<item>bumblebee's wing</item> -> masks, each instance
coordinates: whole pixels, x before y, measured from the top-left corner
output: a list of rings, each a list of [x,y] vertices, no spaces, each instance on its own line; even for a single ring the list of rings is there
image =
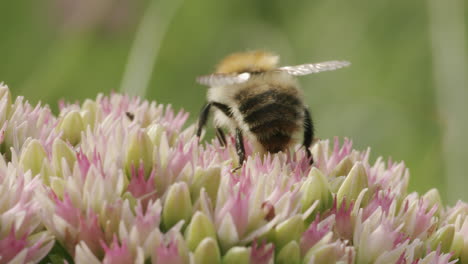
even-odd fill
[[[306,64],[291,66],[287,66],[279,68],[278,69],[278,70],[286,72],[291,75],[298,76],[306,75],[314,73],[317,73],[325,71],[330,71],[345,67],[350,65],[350,62],[346,61],[327,61],[325,62],[316,63],[310,64]]]
[[[234,74],[223,74],[213,73],[215,74],[206,75],[197,77],[197,82],[203,85],[206,85],[211,87],[214,86],[219,86],[237,84],[242,83],[248,81],[250,77],[250,73]]]

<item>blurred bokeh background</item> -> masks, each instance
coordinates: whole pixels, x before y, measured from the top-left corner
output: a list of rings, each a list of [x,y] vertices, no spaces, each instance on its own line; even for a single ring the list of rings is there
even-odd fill
[[[195,76],[212,72],[217,61],[230,52],[255,49],[265,49],[280,54],[282,66],[336,59],[352,61],[352,68],[303,77],[300,81],[315,120],[318,138],[350,137],[358,149],[372,148],[373,159],[382,156],[397,161],[404,160],[411,172],[410,190],[424,192],[435,186],[440,189],[444,201],[452,204],[459,199],[468,200],[467,121],[468,106],[467,67],[468,5],[465,0],[442,1],[438,0],[359,0],[355,1],[335,0],[258,0],[221,1],[217,0],[184,1],[180,0],[32,0],[0,1],[0,80],[8,84],[14,95],[23,95],[34,103],[41,101],[56,110],[59,98],[73,101],[95,96],[99,92],[124,91],[192,112],[190,122],[194,122],[204,101],[206,88],[194,83]]]

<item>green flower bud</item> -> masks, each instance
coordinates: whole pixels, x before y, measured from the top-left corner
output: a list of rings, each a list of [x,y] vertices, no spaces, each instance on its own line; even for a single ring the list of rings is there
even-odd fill
[[[277,257],[276,262],[276,263],[281,264],[299,264],[301,259],[300,252],[300,248],[297,242],[295,241],[291,241],[280,250]]]
[[[211,201],[216,201],[216,199],[221,177],[221,172],[220,167],[212,167],[205,169],[197,168],[193,177],[192,183],[190,187],[193,201],[197,201],[201,189],[204,187]]]
[[[66,143],[62,140],[60,139],[56,139],[53,144],[52,151],[52,155],[53,163],[55,170],[55,171],[58,176],[62,176],[62,159],[66,159],[65,160],[69,168],[72,170],[75,162],[76,162],[76,155],[74,150]]]
[[[344,176],[348,175],[352,168],[354,164],[351,160],[349,156],[348,156],[341,160],[340,162],[332,171],[329,175],[331,177],[335,177]]]
[[[239,241],[239,236],[236,227],[230,214],[227,214],[223,219],[218,229],[218,237],[222,250],[225,251],[227,250],[234,245]]]
[[[0,83],[0,99],[6,98],[11,105],[11,94],[8,87],[6,86],[2,83]]]
[[[146,133],[140,130],[135,132],[129,136],[130,138],[128,143],[126,159],[126,165],[127,175],[130,177],[132,170],[132,168],[136,170],[139,168],[141,163],[143,163],[146,178],[147,176],[148,178],[152,169],[153,161],[153,150],[154,146],[150,139]]]
[[[196,201],[193,199],[192,199],[194,206],[193,210],[195,211],[199,211],[205,214],[206,215],[211,215],[212,209],[212,202],[209,197],[205,189],[203,187],[200,191],[200,194],[196,197],[198,197]]]
[[[468,206],[466,206],[462,204],[457,203],[457,205],[451,209],[449,214],[446,216],[445,221],[450,224],[455,224],[457,220],[457,218],[461,217],[461,219],[466,219],[464,218],[468,217]]]
[[[257,241],[270,241],[274,242],[275,241],[275,237],[276,233],[274,228],[273,227],[268,230],[264,231],[264,232],[259,234],[257,238]]]
[[[90,112],[88,111],[81,111],[80,114],[85,128],[87,128],[89,126],[90,128],[94,128],[94,118]]]
[[[324,245],[317,245],[311,248],[305,255],[303,263],[309,263],[312,257],[314,258],[314,263],[337,263],[338,259],[338,257],[336,253],[336,245],[334,244],[326,244]]]
[[[277,225],[275,229],[275,245],[278,250],[287,244],[292,241],[299,241],[300,238],[305,229],[304,222],[301,215],[296,215]]]
[[[24,170],[25,171],[31,170],[33,176],[40,174],[43,167],[44,159],[47,159],[47,155],[45,150],[41,144],[37,139],[33,139],[26,143],[25,142],[26,146],[21,154],[20,159],[20,163]]]
[[[162,136],[165,131],[165,129],[162,125],[158,124],[150,124],[146,129],[146,131],[150,139],[155,146],[159,146],[160,142]]]
[[[460,252],[460,263],[468,263],[468,239],[465,239],[463,247],[461,251]]]
[[[64,116],[59,123],[58,128],[59,131],[62,131],[62,138],[70,143],[70,144],[75,145],[79,143],[81,139],[81,132],[85,130],[85,126],[82,119],[80,114],[79,113],[75,111],[71,111]]]
[[[424,194],[422,198],[428,203],[428,207],[429,209],[433,207],[433,206],[437,206],[437,210],[435,214],[437,216],[441,215],[440,214],[441,209],[443,208],[441,198],[439,193],[438,190],[433,188]]]
[[[202,240],[209,237],[215,239],[216,239],[216,231],[214,225],[210,219],[203,213],[198,210],[193,216],[190,223],[187,227],[185,231],[185,237],[187,244],[188,248],[192,251],[194,251]]]
[[[242,247],[232,247],[225,255],[223,258],[223,264],[249,264],[250,262],[250,251],[248,248]]]
[[[98,113],[98,106],[96,102],[88,99],[86,99],[83,104],[82,106],[82,110],[81,115],[83,119],[85,125],[90,125],[91,128],[95,128],[94,127]]]
[[[0,123],[2,124],[7,120],[9,119],[11,110],[11,94],[7,86],[5,86],[0,83],[0,102],[4,102],[4,109],[0,109]],[[0,105],[1,107],[1,103]]]
[[[346,206],[350,205],[351,201],[356,200],[363,189],[368,188],[368,180],[366,171],[364,167],[361,162],[357,162],[353,167],[339,189],[337,193],[337,198],[339,205],[346,197]]]
[[[65,186],[66,184],[64,178],[54,177],[53,176],[50,180],[50,186],[51,188],[58,197],[62,199],[63,197]]]
[[[343,183],[346,178],[346,176],[339,176],[335,178],[332,178],[330,182],[329,183],[330,185],[330,189],[332,193],[337,193],[339,189]]]
[[[328,208],[332,207],[333,199],[332,194],[330,190],[330,186],[326,178],[319,170],[314,167],[310,172],[308,177],[304,183],[301,188],[302,197],[301,201],[302,207],[302,212],[304,212],[317,200],[319,200],[318,211],[323,211]]]
[[[135,208],[138,204],[138,200],[140,199],[135,198],[131,193],[127,191],[128,192],[123,193],[122,198],[122,199],[127,201],[129,202],[130,208]]]
[[[464,250],[464,238],[462,234],[455,232],[454,234],[454,238],[449,252],[453,252],[454,256],[453,254],[452,259],[456,258],[460,258]]]
[[[450,252],[450,248],[451,248],[454,237],[455,229],[453,225],[446,225],[435,232],[432,236],[430,240],[430,244],[433,250],[436,250],[439,245],[440,245],[441,252]]]
[[[219,248],[217,243],[215,239],[210,237],[203,239],[199,245],[196,249],[194,253],[194,263],[196,264],[213,263],[213,264],[217,263],[221,263],[221,257]]]
[[[185,182],[177,182],[172,185],[169,189],[165,201],[163,209],[163,222],[166,229],[168,229],[173,226],[178,222],[182,220],[186,223],[189,221],[192,214],[192,204],[188,187]]]

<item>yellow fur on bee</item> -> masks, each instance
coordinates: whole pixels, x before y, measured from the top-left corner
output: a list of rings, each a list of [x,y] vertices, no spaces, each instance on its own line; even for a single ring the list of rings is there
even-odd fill
[[[279,56],[268,52],[262,51],[250,51],[244,52],[234,53],[226,57],[221,61],[217,67],[216,72],[219,73],[231,73],[254,72],[262,72],[270,70],[276,68],[279,60]]]

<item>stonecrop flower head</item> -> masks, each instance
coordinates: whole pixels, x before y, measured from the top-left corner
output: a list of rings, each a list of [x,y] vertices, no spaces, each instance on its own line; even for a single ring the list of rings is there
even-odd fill
[[[5,159],[0,159],[0,257],[0,263],[25,263],[38,262],[46,256],[54,244],[53,237],[49,231],[43,226],[39,217],[40,206],[34,198],[34,190],[41,184],[38,178],[33,178],[30,171],[23,173],[20,168],[6,164]]]
[[[233,138],[229,138],[227,147],[221,147],[217,141],[201,142],[195,135],[194,126],[186,123],[189,114],[180,110],[177,114],[169,107],[120,94],[100,95],[94,100],[86,100],[81,104],[60,103],[60,113],[56,116],[45,106],[32,107],[20,97],[13,102],[8,87],[0,85],[0,226],[0,263],[56,263],[64,261],[78,263],[357,263],[468,263],[468,204],[460,201],[454,207],[444,208],[436,188],[423,195],[407,192],[409,172],[403,163],[385,162],[381,157],[374,162],[369,161],[370,150],[354,151],[351,140],[320,140],[311,148],[316,163],[310,166],[305,152],[298,147],[296,152],[260,155],[252,151],[251,142],[245,142],[248,158],[239,170],[232,171],[238,164]]]

